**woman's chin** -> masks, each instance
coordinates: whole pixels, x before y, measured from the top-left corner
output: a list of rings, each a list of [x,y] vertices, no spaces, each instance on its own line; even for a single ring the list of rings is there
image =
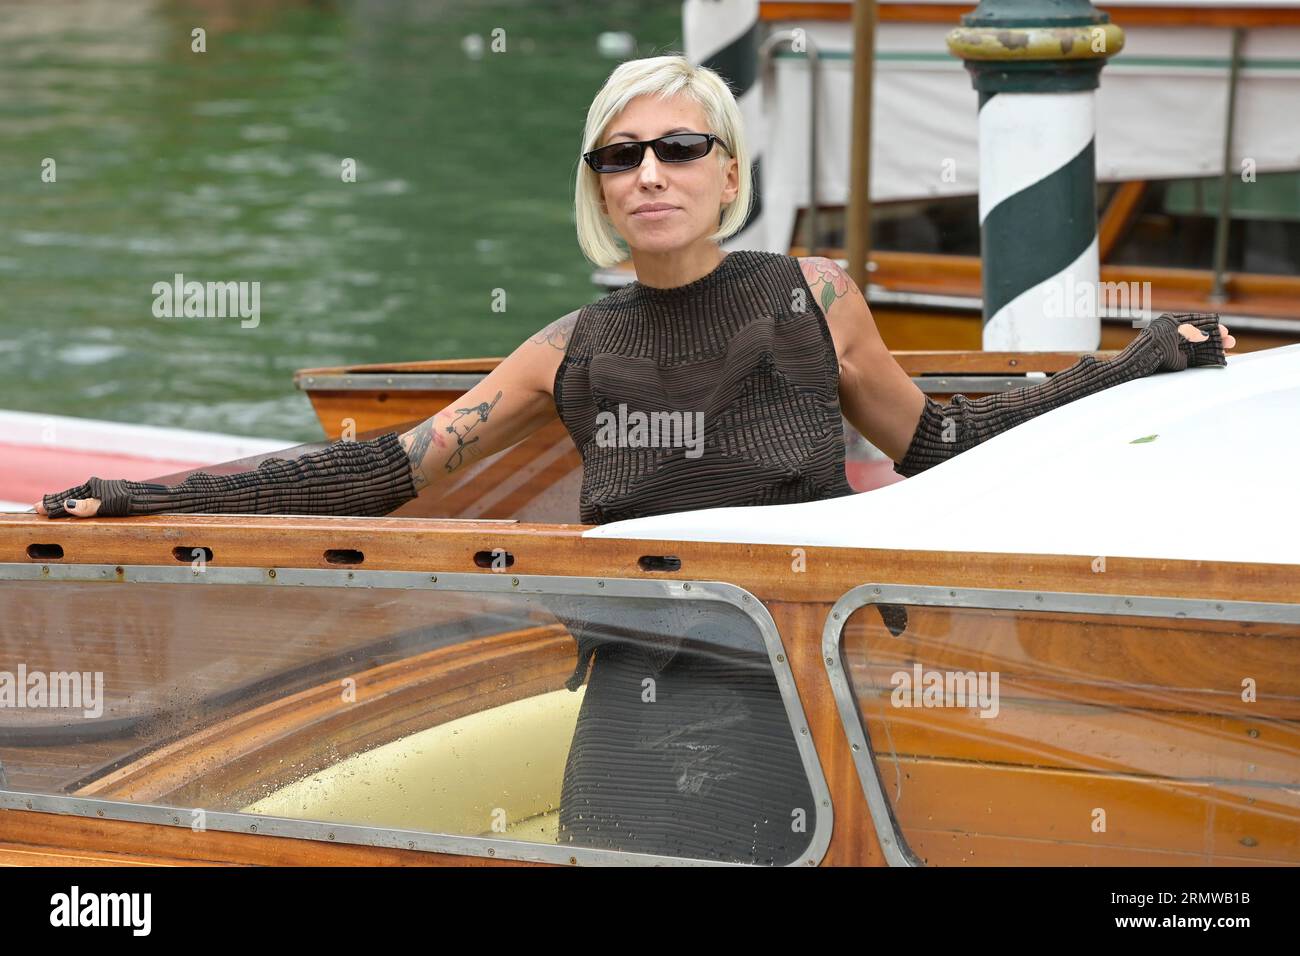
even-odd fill
[[[659,229],[643,227],[632,231],[630,238],[629,245],[643,252],[656,254],[669,252],[680,249],[690,244],[690,238],[682,234],[681,229]]]

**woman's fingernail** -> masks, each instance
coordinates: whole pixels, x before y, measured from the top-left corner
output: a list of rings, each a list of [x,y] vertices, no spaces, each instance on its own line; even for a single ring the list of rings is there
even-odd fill
[[[76,499],[67,499],[65,502],[65,508],[70,509],[74,508],[78,502]]]

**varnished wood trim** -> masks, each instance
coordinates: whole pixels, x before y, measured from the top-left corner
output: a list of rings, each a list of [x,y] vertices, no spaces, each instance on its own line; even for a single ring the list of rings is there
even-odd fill
[[[1139,207],[1147,187],[1146,181],[1140,180],[1122,182],[1115,191],[1102,216],[1099,225],[1099,259],[1104,263],[1129,227]]]
[[[821,657],[820,634],[830,610],[829,606],[772,600],[767,606],[782,638],[815,749],[833,801],[833,828],[830,845],[820,865],[885,865],[885,858],[879,844],[857,771],[850,743],[845,733]]]
[[[294,382],[301,388],[306,388],[304,381],[307,377],[371,373],[485,373],[492,371],[504,358],[481,357],[476,358],[426,360],[390,363],[377,363],[301,369],[294,373]]]
[[[784,546],[580,537],[586,525],[502,524],[395,518],[325,518],[286,516],[177,515],[54,521],[27,514],[0,514],[0,561],[41,566],[25,553],[31,542],[58,542],[65,550],[64,564],[89,563],[175,565],[171,550],[176,539],[214,548],[214,566],[333,568],[323,557],[327,548],[353,548],[366,553],[366,570],[445,571],[492,574],[474,564],[474,553],[502,546],[516,557],[510,573],[656,579],[728,581],[766,600],[835,601],[852,587],[867,582],[1178,596],[1295,603],[1294,565],[1108,557],[1106,574],[1092,573],[1093,555],[1080,556],[808,547],[806,573],[791,573],[792,549]],[[683,568],[669,575],[639,569],[640,555],[679,556]]]
[[[88,852],[140,856],[147,849],[149,858],[162,861],[281,866],[529,866],[549,864],[336,843],[212,830],[197,832],[187,828],[20,810],[0,810],[0,843],[14,848],[37,847],[54,854],[61,850],[71,856],[66,865],[77,865],[77,857]]]
[[[1053,351],[1031,352],[987,352],[928,350],[898,350],[891,353],[900,366],[911,376],[969,373],[978,374],[1023,374],[1027,372],[1059,372],[1075,364],[1085,355],[1093,355],[1104,359],[1117,354],[1114,350],[1093,352],[1067,352]]]

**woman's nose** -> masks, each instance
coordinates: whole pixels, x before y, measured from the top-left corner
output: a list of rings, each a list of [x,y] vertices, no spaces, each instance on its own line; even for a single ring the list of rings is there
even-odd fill
[[[659,162],[652,148],[647,148],[638,171],[638,179],[643,184],[653,184],[661,181],[661,171],[659,167]]]

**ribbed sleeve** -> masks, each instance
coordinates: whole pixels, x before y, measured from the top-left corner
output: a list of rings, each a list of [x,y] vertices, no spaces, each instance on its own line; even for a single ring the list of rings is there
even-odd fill
[[[43,503],[51,518],[67,516],[63,506],[66,499],[100,498],[99,516],[114,517],[170,513],[281,514],[383,516],[416,496],[411,463],[397,436],[391,433],[365,442],[336,441],[325,448],[291,460],[272,457],[261,462],[254,471],[233,475],[192,474],[177,486],[93,477],[83,484],[56,495],[44,495]]]
[[[928,397],[904,458],[895,465],[895,472],[909,477],[930,468],[1009,429],[1046,412],[1112,386],[1158,372],[1183,370],[1190,366],[1226,365],[1217,314],[1193,313],[1167,313],[1154,320],[1120,353],[1105,362],[1089,355],[1043,383],[972,400],[957,394],[944,406]],[[1209,336],[1205,342],[1191,343],[1176,330],[1181,323],[1190,323]]]

